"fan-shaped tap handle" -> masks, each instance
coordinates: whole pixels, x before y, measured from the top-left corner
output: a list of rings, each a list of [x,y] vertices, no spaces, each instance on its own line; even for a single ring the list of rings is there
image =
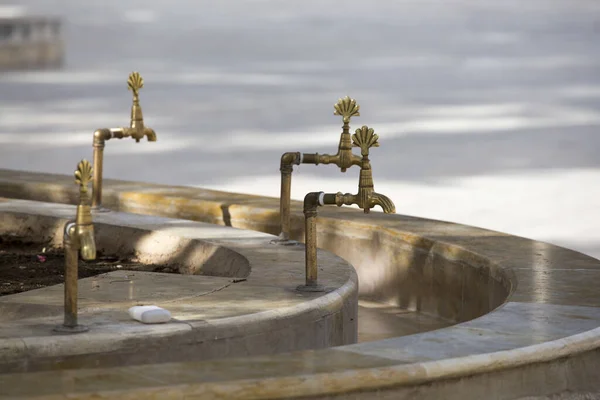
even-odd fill
[[[87,193],[87,184],[91,181],[92,177],[92,167],[88,160],[83,159],[78,163],[77,168],[74,174],[75,178],[75,183],[80,186],[80,193]]]
[[[139,91],[144,85],[144,81],[139,72],[133,71],[135,72],[130,73],[127,83],[128,85],[128,90],[131,90],[133,93],[133,101],[135,102],[139,101]]]
[[[379,136],[375,133],[373,128],[369,128],[369,127],[365,125],[355,131],[356,132],[352,135],[353,145],[355,147],[361,147],[361,153],[363,157],[368,157],[369,153],[369,149],[372,147],[379,147],[379,143],[378,140]]]
[[[76,223],[80,225],[82,224],[91,223],[91,215],[89,203],[89,198],[87,188],[88,183],[92,180],[92,167],[87,160],[83,159],[78,164],[74,175],[75,177],[75,183],[79,185],[80,193],[79,203],[77,208]]]
[[[351,117],[356,116],[360,116],[359,109],[360,111],[360,106],[357,104],[355,99],[351,99],[348,95],[346,97],[339,99],[337,103],[334,106],[334,115],[339,115],[343,117],[344,124],[349,124]]]

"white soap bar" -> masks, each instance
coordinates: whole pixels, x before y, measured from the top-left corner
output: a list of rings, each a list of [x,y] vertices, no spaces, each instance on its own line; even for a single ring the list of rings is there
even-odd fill
[[[134,306],[129,309],[129,315],[134,319],[143,323],[150,324],[163,323],[167,322],[171,319],[171,315],[169,311],[154,305],[148,306]]]

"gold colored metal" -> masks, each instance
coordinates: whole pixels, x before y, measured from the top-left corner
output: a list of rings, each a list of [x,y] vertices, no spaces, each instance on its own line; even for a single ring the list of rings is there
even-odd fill
[[[316,222],[318,206],[329,205],[335,205],[339,206],[355,204],[364,209],[364,213],[369,213],[370,209],[377,205],[381,207],[385,213],[395,213],[395,205],[388,197],[375,192],[369,156],[370,147],[379,147],[378,136],[371,127],[363,126],[352,136],[354,147],[361,147],[361,167],[358,191],[356,195],[348,193],[344,194],[340,192],[336,193],[312,192],[306,195],[304,201],[305,229],[305,258],[306,280],[305,285],[299,286],[296,290],[305,291],[324,291],[323,286],[319,285],[317,277],[318,270],[317,257],[317,235]]]
[[[133,95],[133,101],[131,109],[130,123],[129,127],[113,128],[103,128],[95,131],[93,137],[93,166],[94,164],[92,208],[98,211],[108,211],[102,207],[103,153],[106,141],[112,138],[121,139],[127,137],[131,137],[138,143],[145,135],[150,143],[158,140],[154,130],[144,125],[142,109],[139,103],[139,91],[144,85],[144,80],[138,72],[132,72],[129,76],[127,81],[128,89],[132,91]]]
[[[297,242],[290,240],[289,233],[291,228],[290,217],[291,212],[290,208],[291,196],[291,183],[293,168],[293,164],[300,165],[301,157],[301,153],[296,152],[294,153],[284,153],[281,158],[280,168],[281,174],[280,209],[281,231],[278,239],[272,241],[272,243],[287,245],[292,245],[297,244]]]
[[[92,168],[90,164],[87,160],[82,160],[78,165],[77,171],[75,173],[75,181],[80,187],[80,199],[76,215],[76,234],[79,244],[81,255],[84,260],[93,260],[96,256],[96,250],[94,238],[94,233],[92,217],[87,187],[88,184],[92,178]]]
[[[92,178],[92,168],[88,160],[82,160],[78,165],[75,174],[75,181],[80,187],[80,197],[76,213],[75,221],[70,221],[65,224],[64,231],[63,244],[65,255],[64,317],[63,325],[56,327],[55,331],[66,333],[78,333],[88,331],[87,327],[78,324],[77,315],[78,275],[78,251],[84,260],[92,260],[96,258],[96,250],[92,217],[87,186]]]
[[[360,106],[356,102],[356,100],[352,99],[348,96],[338,100],[338,102],[334,106],[335,112],[334,110],[334,115],[339,115],[343,117],[343,123],[349,123],[351,117],[356,116],[360,116],[359,109],[360,111]]]
[[[319,155],[318,153],[310,154],[303,154],[301,163],[328,164],[335,164],[344,172],[353,165],[360,165],[360,158],[352,153],[352,146],[349,123],[353,116],[360,116],[359,112],[360,108],[356,101],[348,96],[338,100],[334,107],[334,115],[338,115],[342,116],[343,123],[342,130],[338,147],[338,152],[334,155],[323,154]]]
[[[352,137],[353,141],[353,146],[361,148],[361,153],[362,157],[359,181],[358,194],[354,195],[347,193],[336,198],[336,203],[339,207],[344,204],[349,205],[355,204],[364,209],[364,213],[369,213],[371,208],[378,205],[383,209],[384,213],[395,213],[395,207],[392,201],[387,197],[374,191],[374,186],[371,166],[369,158],[369,151],[371,147],[379,147],[378,136],[373,129],[366,126],[357,129]]]
[[[352,153],[352,142],[350,132],[350,122],[352,117],[360,116],[360,107],[354,99],[347,96],[338,100],[334,107],[334,115],[342,116],[343,124],[337,153],[334,155],[314,153],[315,154],[307,153],[302,154],[298,153],[284,153],[281,159],[281,164],[280,168],[281,174],[280,217],[281,225],[281,232],[278,239],[273,241],[273,243],[288,245],[297,243],[294,241],[290,240],[290,214],[291,192],[291,175],[293,171],[293,165],[306,164],[334,164],[338,166],[342,172],[346,172],[346,170],[354,165],[361,165],[361,158]]]
[[[127,83],[128,85],[128,90],[131,90],[133,93],[133,101],[138,103],[139,99],[139,89],[143,88],[144,83],[143,79],[139,73],[140,72],[133,72],[129,75]]]
[[[318,284],[317,253],[317,236],[316,227],[317,207],[319,204],[319,198],[324,192],[311,192],[306,195],[304,201],[305,227],[305,285],[298,286],[296,290],[307,292],[322,292],[326,290],[323,286]]]

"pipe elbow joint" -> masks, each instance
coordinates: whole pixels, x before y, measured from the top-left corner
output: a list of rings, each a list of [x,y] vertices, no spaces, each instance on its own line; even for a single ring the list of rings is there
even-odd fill
[[[285,172],[291,173],[293,169],[293,165],[299,165],[301,161],[301,153],[297,152],[287,152],[282,155],[280,165],[280,171]]]
[[[343,199],[343,195],[341,192],[333,193],[326,193],[322,192],[311,192],[306,195],[304,199],[304,212],[315,212],[318,206],[331,205],[335,205],[342,206],[341,200]]]
[[[94,145],[103,145],[105,141],[110,139],[112,136],[111,130],[107,128],[103,128],[95,131],[93,135],[94,140],[93,138]]]
[[[323,201],[324,192],[310,192],[305,196],[303,205],[303,209],[304,213],[316,212],[318,206],[323,205],[322,199]]]

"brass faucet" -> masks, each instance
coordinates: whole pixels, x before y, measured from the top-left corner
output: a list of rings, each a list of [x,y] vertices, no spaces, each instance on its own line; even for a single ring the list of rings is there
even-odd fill
[[[317,244],[316,221],[318,206],[329,205],[335,205],[339,206],[356,204],[367,213],[376,205],[380,206],[384,212],[389,214],[396,212],[394,204],[388,197],[374,191],[374,187],[371,167],[368,156],[370,147],[379,147],[378,136],[371,127],[363,126],[352,136],[353,146],[361,148],[362,159],[358,191],[356,195],[351,194],[315,192],[308,193],[304,198],[305,232],[305,261],[306,277],[305,284],[297,287],[298,291],[318,292],[325,291],[324,287],[318,284],[317,273]]]
[[[93,156],[93,167],[94,171],[93,180],[93,191],[92,206],[95,211],[108,211],[101,206],[102,196],[103,153],[106,141],[112,138],[116,138],[121,139],[127,137],[131,137],[138,143],[145,135],[150,143],[157,140],[156,134],[154,130],[144,125],[142,110],[139,101],[139,90],[143,87],[144,83],[143,79],[138,72],[132,72],[129,76],[127,81],[128,87],[133,93],[133,103],[131,109],[130,127],[106,128],[99,129],[94,132],[93,145],[94,149]]]
[[[334,115],[338,115],[342,116],[343,124],[337,153],[335,155],[312,153],[287,152],[282,155],[280,164],[281,178],[280,212],[281,226],[281,232],[278,239],[273,241],[273,243],[288,245],[297,243],[294,241],[290,240],[290,215],[291,175],[293,171],[293,165],[306,164],[335,164],[344,172],[354,165],[361,165],[361,158],[352,152],[352,145],[349,122],[353,116],[360,116],[360,107],[355,100],[347,96],[339,100],[334,106]]]
[[[78,165],[75,174],[75,181],[80,187],[80,199],[77,208],[75,221],[66,222],[64,229],[63,244],[65,256],[64,318],[64,324],[55,328],[55,331],[66,333],[78,333],[88,331],[87,327],[78,324],[77,315],[78,275],[78,255],[79,251],[83,260],[92,260],[96,258],[96,250],[92,217],[87,188],[88,183],[92,178],[92,168],[88,160],[82,160]]]

